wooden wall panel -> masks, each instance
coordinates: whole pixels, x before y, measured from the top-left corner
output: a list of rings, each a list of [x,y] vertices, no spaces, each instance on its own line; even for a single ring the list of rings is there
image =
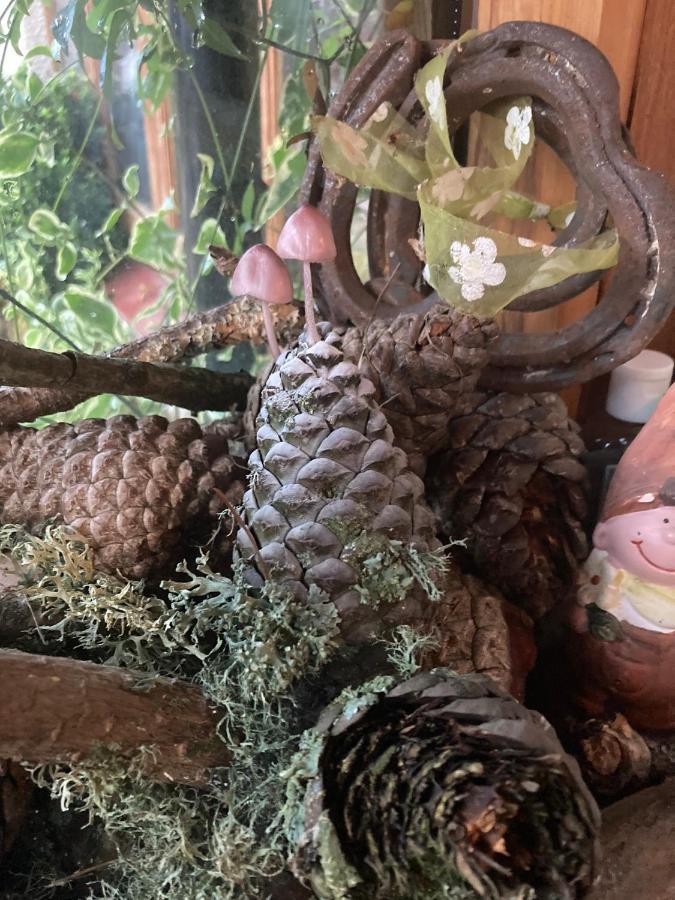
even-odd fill
[[[671,0],[648,0],[636,75],[630,119],[630,130],[638,158],[648,166],[662,172],[675,184],[675,6]],[[668,323],[652,344],[652,348],[675,355],[675,314],[672,314]]]
[[[598,46],[607,57],[614,68],[620,84],[622,113],[625,118],[628,113],[636,67],[645,8],[647,0],[477,0],[477,27],[486,30],[506,21],[517,20],[529,20],[546,22],[573,30]],[[672,0],[656,0],[667,6],[673,11]]]

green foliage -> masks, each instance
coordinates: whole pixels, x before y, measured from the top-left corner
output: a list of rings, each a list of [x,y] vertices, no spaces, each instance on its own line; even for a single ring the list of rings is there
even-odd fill
[[[193,33],[193,47],[208,46],[232,58],[254,53],[261,73],[268,46],[279,46],[293,64],[284,92],[279,135],[268,162],[274,179],[263,191],[251,160],[242,157],[246,132],[254,125],[259,79],[248,101],[243,132],[227,156],[209,108],[194,76],[192,52],[179,48],[167,5],[159,0],[69,0],[53,24],[54,45],[35,47],[24,58],[54,57],[67,53],[99,60],[105,101],[113,98],[112,65],[124,44],[134,43],[140,49],[137,75],[138,99],[154,109],[167,97],[175,72],[180,69],[191,79],[212,132],[215,159],[204,153],[181,163],[202,166],[197,197],[182,200],[201,216],[209,199],[218,211],[202,222],[195,246],[184,246],[168,219],[171,201],[151,213],[139,206],[139,166],[134,165],[114,184],[104,163],[111,146],[120,147],[114,124],[100,116],[101,99],[75,62],[44,83],[25,65],[15,77],[0,79],[0,283],[23,307],[14,306],[6,297],[0,304],[0,332],[32,347],[61,351],[67,346],[95,354],[131,339],[132,331],[114,310],[105,294],[106,278],[127,258],[151,266],[166,275],[169,285],[151,312],[161,311],[166,324],[181,320],[191,308],[197,281],[213,269],[207,246],[213,242],[240,255],[254,232],[295,196],[305,169],[305,143],[286,144],[289,139],[307,131],[311,101],[303,82],[303,68],[309,59],[316,66],[322,91],[328,97],[364,48],[358,35],[375,0],[347,0],[318,9],[308,0],[276,0],[255,26],[243,27],[209,14],[215,5],[197,0],[179,0],[174,7]],[[59,419],[159,411],[156,404],[106,396],[95,398]],[[20,53],[19,34],[24,16],[38,0],[17,0],[0,15],[0,38]],[[189,284],[186,265],[195,253],[201,258],[196,277]],[[240,197],[231,186],[247,185]]]
[[[14,130],[35,148],[31,164],[10,175],[4,173],[3,155],[0,147],[0,177],[6,180],[21,175],[20,180],[4,184],[0,197],[0,209],[8,235],[21,237],[21,230],[37,210],[52,211],[64,183],[68,178],[73,160],[73,148],[81,144],[96,107],[96,100],[89,84],[81,73],[74,69],[67,70],[54,78],[41,98],[36,103],[28,94],[28,69],[21,69],[13,79],[0,79],[0,107],[3,113],[4,131]],[[112,191],[93,167],[102,167],[106,136],[104,127],[99,124],[94,128],[87,146],[85,161],[79,170],[77,178],[72,180],[59,205],[58,217],[71,230],[76,246],[93,250],[100,246],[95,234],[115,205]],[[118,229],[112,236],[113,245],[119,249],[123,246],[124,234]]]
[[[5,130],[0,135],[0,178],[12,178],[23,174],[31,168],[38,146],[38,140],[33,135]]]

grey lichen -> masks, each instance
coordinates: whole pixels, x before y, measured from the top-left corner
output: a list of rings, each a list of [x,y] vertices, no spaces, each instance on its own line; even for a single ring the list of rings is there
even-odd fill
[[[195,573],[182,568],[183,580],[164,583],[166,598],[144,593],[144,585],[97,573],[89,549],[51,526],[39,538],[14,527],[0,530],[0,549],[11,554],[24,573],[24,590],[34,607],[45,649],[63,649],[63,640],[82,655],[154,676],[171,675],[198,683],[206,695],[224,711],[220,729],[231,753],[231,763],[205,792],[181,786],[151,783],[142,773],[142,761],[130,766],[109,748],[76,766],[35,769],[35,778],[66,806],[84,810],[101,820],[119,852],[102,875],[101,889],[107,900],[148,900],[170,896],[190,900],[243,900],[261,897],[261,882],[283,869],[289,850],[288,839],[276,813],[285,805],[286,772],[299,743],[292,726],[292,686],[298,678],[317,671],[337,646],[338,621],[334,606],[315,588],[303,602],[270,583],[253,593],[236,568],[232,579],[211,572],[206,559],[199,559]]]
[[[410,625],[401,625],[394,630],[389,639],[382,641],[386,648],[389,661],[400,676],[407,678],[412,677],[421,667],[420,658],[427,652],[438,648],[439,643],[432,635],[420,633]]]
[[[346,543],[342,559],[358,571],[358,580],[355,589],[361,597],[362,602],[376,607],[382,604],[395,604],[403,602],[415,585],[419,586],[431,601],[439,601],[442,595],[439,586],[439,576],[447,569],[447,561],[442,551],[419,551],[414,545],[361,530]]]
[[[106,900],[136,900],[180,896],[182,900],[250,900],[261,897],[264,881],[283,869],[302,828],[301,794],[319,757],[310,731],[301,738],[293,729],[293,688],[298,680],[316,673],[339,645],[339,619],[332,601],[315,586],[300,600],[272,581],[256,592],[244,581],[242,562],[229,579],[211,570],[207,558],[198,559],[195,572],[180,566],[176,579],[162,584],[163,594],[149,593],[142,582],[131,582],[98,572],[89,548],[51,525],[40,536],[9,526],[0,530],[0,550],[9,553],[24,576],[22,589],[34,609],[41,651],[69,652],[107,664],[127,667],[141,674],[137,689],[144,690],[158,674],[197,682],[207,697],[224,710],[219,732],[231,751],[231,765],[206,791],[150,782],[142,773],[142,760],[131,767],[109,748],[78,766],[37,769],[34,777],[67,807],[83,810],[102,822],[117,849],[117,856],[103,871],[99,888]],[[418,553],[413,547],[383,537],[369,538],[363,529],[351,530],[349,561],[357,567],[363,600],[374,605],[400,602],[415,583],[436,600],[436,581],[446,562],[442,553]],[[381,677],[339,697],[343,717],[352,717],[392,687],[392,678]],[[407,672],[424,641],[410,631],[399,632],[390,650],[394,665]],[[335,886],[352,880],[337,856],[332,866],[329,851],[335,844],[326,833],[323,840],[326,868]]]

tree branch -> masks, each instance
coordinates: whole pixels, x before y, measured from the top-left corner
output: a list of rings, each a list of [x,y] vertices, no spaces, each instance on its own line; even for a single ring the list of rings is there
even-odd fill
[[[227,750],[216,734],[218,716],[197,688],[185,683],[163,679],[146,679],[143,674],[87,662],[29,654],[13,650],[0,650],[0,682],[3,686],[2,713],[0,717],[0,757],[37,764],[80,762],[95,750],[108,746],[129,759],[138,754],[143,747],[153,749],[153,755],[148,754],[146,774],[155,780],[200,785],[208,783],[210,769],[228,764]]]
[[[243,407],[247,391],[254,379],[246,373],[226,374],[199,368],[178,368],[165,364],[149,363],[132,360],[96,357],[69,351],[61,354],[29,348],[4,340],[0,340],[0,383],[7,386],[64,388],[90,395],[110,392],[125,395],[142,397],[195,410],[228,410],[234,406]]]
[[[249,342],[257,345],[265,343],[266,339],[260,306],[254,299],[243,297],[225,305],[196,315],[179,324],[163,328],[153,334],[114,349],[106,354],[105,358],[134,359],[145,362],[173,362],[244,342]],[[95,394],[69,386],[56,388],[0,387],[0,424],[8,425],[32,421],[37,417],[69,409]],[[273,308],[279,338],[282,344],[290,344],[303,326],[298,308],[290,304]]]

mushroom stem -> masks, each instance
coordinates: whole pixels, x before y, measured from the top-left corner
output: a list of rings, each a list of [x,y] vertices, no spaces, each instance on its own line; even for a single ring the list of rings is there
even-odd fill
[[[269,349],[272,356],[275,360],[280,354],[280,350],[274,328],[274,323],[270,307],[266,302],[262,301],[261,302],[263,317]]]
[[[314,310],[314,303],[311,270],[311,265],[309,261],[303,261],[304,298],[306,329],[310,346],[321,340],[317,327]]]

